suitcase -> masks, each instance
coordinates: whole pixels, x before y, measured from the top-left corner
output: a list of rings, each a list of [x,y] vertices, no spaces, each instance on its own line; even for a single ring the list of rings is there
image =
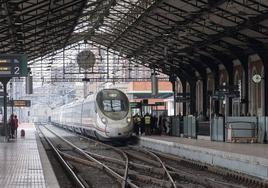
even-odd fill
[[[25,130],[23,128],[21,131],[21,137],[25,137]]]

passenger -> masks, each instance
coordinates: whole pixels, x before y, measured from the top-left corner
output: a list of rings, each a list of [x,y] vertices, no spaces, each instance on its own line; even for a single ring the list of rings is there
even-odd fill
[[[152,118],[150,114],[148,113],[146,113],[144,117],[144,121],[145,131],[145,135],[151,135],[151,128]]]
[[[171,118],[170,117],[166,117],[165,125],[166,129],[166,132],[165,132],[167,135],[171,135]]]
[[[139,131],[141,124],[141,117],[137,114],[139,113],[136,113],[133,120],[135,121],[133,121],[134,123],[134,131],[137,137],[139,135]]]
[[[13,138],[14,138],[15,127],[15,123],[14,116],[12,113],[8,122],[9,128],[11,131],[11,133],[10,137]]]
[[[157,122],[157,134],[161,135],[163,127],[162,121],[163,117],[161,113],[160,115]]]
[[[155,114],[152,118],[151,130],[151,134],[156,134],[157,128],[157,118]]]
[[[141,117],[141,121],[140,130],[140,135],[144,135],[145,130],[144,125],[145,127],[144,122],[144,117]]]
[[[17,134],[18,124],[18,120],[17,115],[14,116],[15,126],[15,136],[17,139]]]
[[[167,116],[165,112],[164,111],[162,118],[162,122],[161,123],[163,128],[161,134],[163,133],[166,134],[167,132],[168,127],[167,126]]]

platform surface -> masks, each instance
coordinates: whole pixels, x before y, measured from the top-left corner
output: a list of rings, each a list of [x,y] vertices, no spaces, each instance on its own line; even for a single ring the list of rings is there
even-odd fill
[[[260,144],[252,143],[254,144],[246,143],[230,143],[218,142],[200,139],[199,140],[195,139],[191,139],[179,137],[163,136],[145,136],[152,139],[153,139],[177,143],[194,146],[207,148],[209,149],[213,149],[222,151],[234,153],[246,155],[249,155],[268,159],[268,144]]]
[[[262,178],[268,180],[268,144],[252,144],[213,142],[206,140],[200,140],[177,137],[163,136],[144,136],[140,138],[140,144],[146,147],[157,150],[163,152],[172,154],[192,160],[203,162],[208,164],[222,167],[230,169],[235,171]]]
[[[47,182],[44,175],[44,171],[48,171],[49,166],[43,169],[42,164],[41,157],[43,161],[44,156],[40,156],[39,148],[40,146],[36,137],[36,130],[33,124],[23,124],[19,127],[25,129],[26,135],[24,138],[21,138],[18,130],[18,135],[17,139],[12,139],[8,142],[3,142],[3,137],[1,138],[0,143],[0,187],[11,188],[19,187],[28,188],[28,187],[35,188],[58,187],[57,181],[53,186],[49,186],[49,182]],[[45,155],[44,152],[40,155]],[[54,174],[49,175],[53,176]]]

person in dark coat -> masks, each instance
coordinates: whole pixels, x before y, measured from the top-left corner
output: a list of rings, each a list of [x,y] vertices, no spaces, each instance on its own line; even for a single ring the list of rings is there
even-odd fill
[[[18,125],[18,120],[17,115],[14,116],[15,126],[15,137],[17,137],[17,131],[18,127],[19,123]]]
[[[152,118],[151,130],[151,134],[156,134],[157,128],[157,118],[155,114]]]
[[[134,124],[134,131],[137,137],[139,135],[139,131],[142,121],[141,117],[138,115],[138,112],[133,118],[134,122],[133,120]]]
[[[10,128],[11,132],[11,138],[12,138],[16,137],[14,136],[16,127],[15,119],[13,114],[11,114],[8,124]]]

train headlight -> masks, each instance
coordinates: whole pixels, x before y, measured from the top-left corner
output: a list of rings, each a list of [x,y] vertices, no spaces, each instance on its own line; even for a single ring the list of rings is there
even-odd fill
[[[129,117],[128,116],[126,120],[128,124],[129,123],[131,122],[131,118]]]
[[[102,123],[106,124],[107,123],[107,119],[103,117],[101,119]]]

